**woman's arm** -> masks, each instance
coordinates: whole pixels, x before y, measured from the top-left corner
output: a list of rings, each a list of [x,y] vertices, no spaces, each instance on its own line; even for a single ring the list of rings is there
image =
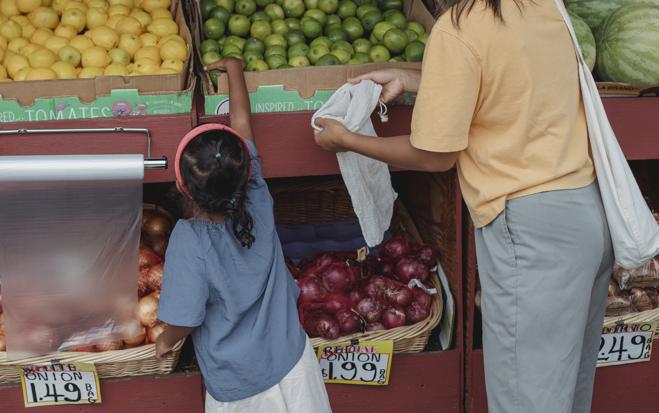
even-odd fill
[[[418,92],[421,76],[421,71],[414,69],[384,69],[367,73],[348,80],[352,83],[358,83],[363,80],[371,80],[376,83],[380,84],[383,88],[381,94],[382,100],[386,103],[392,101],[405,92],[410,92],[414,93]]]
[[[442,172],[451,169],[457,160],[459,152],[440,153],[421,150],[411,146],[409,134],[393,137],[383,138],[360,135],[349,131],[340,123],[334,120],[320,118],[316,120],[317,125],[322,128],[321,132],[316,132],[315,137],[316,143],[324,149],[331,151],[352,151],[402,169],[429,172]]]
[[[249,96],[247,89],[243,71],[244,63],[239,59],[228,57],[208,66],[205,70],[218,69],[225,71],[228,77],[229,91],[229,95],[230,99],[229,103],[230,123],[231,127],[241,135],[247,139],[253,140],[254,138],[251,126],[251,114]]]
[[[170,325],[166,325],[164,330],[160,336],[156,339],[156,357],[159,359],[165,356],[172,351],[173,348],[176,343],[190,334],[195,329],[190,327],[183,327]]]

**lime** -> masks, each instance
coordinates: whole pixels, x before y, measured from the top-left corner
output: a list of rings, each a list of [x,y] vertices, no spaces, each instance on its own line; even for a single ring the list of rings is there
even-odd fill
[[[333,55],[337,57],[341,63],[342,64],[347,64],[350,59],[351,59],[352,55],[345,50],[343,49],[336,49],[329,52]]]
[[[316,65],[321,66],[341,65],[341,61],[334,55],[330,53],[323,56],[316,62]]]
[[[348,17],[342,22],[342,27],[348,37],[351,41],[360,38],[364,35],[364,29],[360,21],[355,17]]]
[[[260,53],[258,54],[263,54],[265,50],[265,45],[263,41],[259,39],[253,38],[248,38],[243,48],[243,51],[247,52],[248,51],[254,51]]]
[[[323,45],[318,45],[314,46],[311,46],[308,53],[307,52],[307,57],[312,64],[316,65],[320,58],[330,53],[330,49],[327,46]]]
[[[372,45],[379,44],[380,44],[380,41],[377,39],[375,37],[373,33],[372,32],[368,39]]]
[[[201,13],[204,20],[210,17],[210,13],[212,9],[216,7],[215,1],[213,0],[201,0],[200,5]]]
[[[307,10],[312,9],[317,9],[318,7],[319,0],[304,0],[305,5]]]
[[[382,13],[384,17],[385,20],[390,16],[395,13],[399,11],[397,10],[393,10],[389,9],[391,10],[387,10]]]
[[[251,24],[250,32],[250,36],[258,39],[263,40],[272,33],[270,23],[266,21],[256,21]]]
[[[269,69],[268,65],[265,61],[261,60],[254,60],[250,62],[248,62],[246,67],[246,71],[265,71]]]
[[[338,15],[334,14],[329,14],[331,15],[328,15],[326,26],[334,25],[338,25],[340,26],[342,22],[342,20]]]
[[[353,47],[356,53],[365,53],[367,54],[370,50],[372,46],[370,41],[366,39],[362,38],[358,39],[356,39],[352,44]]]
[[[257,3],[258,8],[263,9],[269,5],[269,4],[274,3],[274,0],[256,0],[256,5]]]
[[[286,49],[280,46],[273,46],[271,47],[266,49],[265,53],[264,54],[266,58],[266,59],[271,57],[275,55],[286,57],[287,55]]]
[[[263,56],[262,54],[257,52],[258,51],[246,51],[243,53],[243,57],[244,61],[248,63],[255,60],[263,60]]]
[[[279,46],[286,48],[288,47],[288,44],[284,36],[276,34],[272,34],[268,36],[264,40],[266,47]]]
[[[306,56],[294,56],[296,57],[289,58],[288,64],[292,66],[293,67],[305,67],[310,65],[310,62]]]
[[[339,40],[347,40],[348,36],[346,32],[341,28],[336,27],[338,28],[332,28],[327,32],[327,36],[332,42],[333,43]]]
[[[282,20],[285,18],[285,14],[283,8],[280,6],[276,4],[268,4],[265,8],[264,10],[267,15],[274,21],[275,20]]]
[[[372,0],[354,0],[357,5],[357,6],[368,5],[366,4],[375,5],[375,2]]]
[[[405,33],[406,33],[409,40],[410,41],[416,40],[418,37],[418,33],[414,31],[409,29],[404,29]]]
[[[288,61],[284,56],[278,55],[273,55],[266,59],[268,66],[272,69],[277,69],[281,67],[283,65],[288,63]]]
[[[251,16],[256,10],[256,2],[253,0],[237,0],[236,2],[235,9],[236,13],[246,16]]]
[[[423,57],[425,45],[421,42],[417,40],[410,42],[406,47],[404,53],[405,60],[409,62],[420,62]]]
[[[324,46],[329,50],[332,45],[332,41],[327,38],[328,37],[322,36],[315,39],[310,43],[309,47],[314,47],[320,45]]]
[[[420,23],[416,22],[409,22],[407,26],[407,29],[411,30],[416,32],[419,36],[425,33],[426,33],[425,29]]]
[[[205,21],[203,27],[204,34],[207,39],[215,39],[215,40],[220,38],[224,35],[225,31],[225,26],[223,22],[215,18],[211,18]]]
[[[327,17],[326,13],[319,9],[310,9],[305,12],[304,16],[313,18],[316,20],[324,27],[327,22]]]
[[[271,22],[271,26],[272,30],[273,33],[285,36],[289,31],[288,25],[286,24],[284,20],[280,19],[279,20],[275,20]]]
[[[356,11],[356,16],[361,20],[363,20],[364,16],[370,12],[374,11],[379,12],[378,8],[370,4],[366,4],[358,7]]]
[[[205,53],[204,53],[202,57],[202,61],[204,65],[209,65],[221,60],[221,55],[216,51],[209,51]]]
[[[395,56],[397,57],[390,58],[388,62],[395,63],[405,62],[405,60],[404,58],[400,56]]]
[[[287,52],[287,55],[289,59],[296,56],[304,56],[306,57],[310,49],[311,48],[307,45],[303,43],[297,43],[289,48]]]
[[[241,56],[242,59],[242,50],[237,46],[233,44],[229,43],[226,43],[222,50],[222,54],[226,56],[229,55],[234,55],[236,54]]]
[[[295,18],[286,18],[285,21],[287,25],[291,31],[296,30],[301,30],[301,25],[299,20]]]
[[[289,47],[291,47],[297,44],[301,43],[305,44],[306,41],[304,33],[300,30],[292,30],[285,34],[285,37],[288,43]]]
[[[240,36],[246,36],[250,31],[250,23],[249,19],[245,16],[241,15],[232,15],[229,21],[229,32],[235,35]]]
[[[331,50],[333,51],[339,49],[344,50],[350,54],[352,56],[355,52],[355,50],[352,45],[348,42],[343,40],[339,40],[332,45]]]
[[[339,4],[339,0],[319,0],[318,5],[319,9],[325,12],[325,13],[330,14],[334,13],[338,10]]]
[[[372,31],[377,24],[383,21],[383,16],[379,11],[375,10],[376,11],[369,11],[361,20],[364,27],[367,31]]]
[[[200,51],[203,55],[207,52],[212,51],[216,52],[220,52],[220,46],[216,41],[211,39],[206,39],[208,40],[203,41],[200,46]]]
[[[226,41],[227,37],[225,36],[224,36],[216,41],[221,50],[221,47],[222,49]]]
[[[380,0],[380,8],[383,10],[402,10],[403,6],[403,1],[401,0]]]
[[[320,22],[313,18],[309,17],[303,17],[301,21],[301,25],[302,31],[306,37],[306,38],[310,39],[314,39],[322,34],[322,26]]]
[[[391,23],[398,28],[403,30],[407,28],[408,23],[406,17],[400,11],[396,11],[392,13],[387,17],[386,16],[386,21],[390,22]]]
[[[251,17],[251,21],[252,23],[258,21],[267,21],[268,23],[272,20],[271,19],[264,11],[256,11]]]
[[[226,38],[225,43],[232,44],[236,46],[242,51],[244,48],[246,43],[246,39],[233,35],[231,35]]]
[[[365,64],[371,62],[369,55],[366,53],[362,53],[358,52],[353,55],[353,56],[351,60],[355,60],[360,64]]]
[[[231,53],[223,55],[226,57],[233,57],[240,60],[243,60],[243,58],[241,54],[239,53],[235,53],[233,52]]]
[[[391,29],[393,29],[396,27],[391,23],[386,21],[382,21],[378,23],[377,23],[373,29],[373,34],[378,41],[382,41],[384,37],[385,33]]]
[[[381,45],[374,45],[371,49],[369,53],[369,57],[371,61],[376,62],[385,62],[389,60],[391,56],[389,50],[385,47]]]
[[[383,42],[386,47],[392,52],[396,54],[403,52],[408,44],[409,40],[405,32],[400,29],[394,28],[387,31],[384,35]]]
[[[283,9],[287,17],[301,17],[304,13],[305,9],[305,5],[303,0],[283,0]]]
[[[420,35],[419,34],[418,40],[425,44],[426,44],[427,41],[429,36],[428,33],[424,33]]]
[[[231,13],[223,7],[221,6],[217,6],[211,10],[209,18],[210,17],[215,18],[221,21],[226,25],[230,19]]]
[[[234,11],[235,5],[235,0],[215,0],[216,7],[217,6],[219,6],[224,8],[231,13]]]
[[[353,1],[349,0],[343,0],[339,5],[337,12],[338,16],[344,19],[348,17],[352,17],[356,16],[357,6]]]

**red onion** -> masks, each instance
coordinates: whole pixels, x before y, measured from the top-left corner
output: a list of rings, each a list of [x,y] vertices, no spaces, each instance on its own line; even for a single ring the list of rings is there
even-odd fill
[[[418,302],[420,304],[427,310],[429,310],[432,303],[432,296],[426,293],[426,292],[419,288],[415,287],[412,291],[414,297],[414,301]]]
[[[382,323],[378,322],[373,322],[375,323],[368,323],[366,326],[365,330],[368,331],[373,331],[384,330],[386,329],[384,325]]]
[[[367,256],[363,264],[363,272],[362,276],[365,278],[375,275],[381,275],[379,268],[380,263],[380,259],[374,256]]]
[[[299,300],[303,303],[308,302],[312,302],[321,300],[325,294],[322,287],[321,283],[317,277],[313,276],[307,276],[299,280],[298,285],[300,289],[300,293]]]
[[[423,282],[429,277],[429,268],[418,259],[413,257],[402,257],[397,263],[395,269],[395,276],[402,282],[407,284],[410,280],[415,278]]]
[[[362,267],[361,263],[354,260],[346,260],[346,266],[351,278],[351,281],[353,285],[362,279],[363,275]]]
[[[407,321],[411,324],[419,322],[425,319],[429,316],[429,309],[425,307],[417,301],[413,301],[405,310],[405,314],[407,318]]]
[[[362,329],[362,321],[360,317],[353,311],[349,309],[345,309],[336,313],[336,317],[339,324],[341,334],[352,334],[357,332]]]
[[[364,295],[361,293],[359,289],[355,289],[351,291],[350,290],[349,296],[352,306],[356,306],[359,301],[364,298]]]
[[[385,256],[386,257],[382,257],[379,259],[379,263],[378,270],[379,274],[387,276],[393,276],[394,274],[395,263],[393,259],[390,258]]]
[[[382,322],[387,329],[390,329],[406,325],[406,315],[404,311],[398,308],[392,306],[385,309],[382,315]]]
[[[139,254],[138,260],[140,269],[147,268],[162,262],[162,259],[157,255],[148,247],[144,245],[140,245]]]
[[[370,297],[377,298],[382,298],[386,289],[388,288],[388,282],[389,280],[381,276],[374,276],[367,281],[362,288],[364,294]]]
[[[302,267],[300,267],[298,278],[303,279],[303,278],[312,277],[318,277],[320,272],[315,266],[311,265],[306,265]]]
[[[324,309],[327,313],[335,314],[341,311],[349,310],[352,304],[349,298],[342,294],[332,294],[325,297]]]
[[[402,257],[408,253],[408,243],[405,239],[398,237],[394,237],[384,243],[381,247],[381,251],[380,255],[389,257],[394,259],[398,259]]]
[[[149,267],[144,267],[146,268],[141,269],[138,274],[138,297],[142,297],[149,293],[149,289],[148,284],[147,275],[149,271]]]
[[[335,255],[330,253],[322,253],[316,256],[312,262],[312,265],[321,271],[328,267],[328,266],[333,263],[338,261]]]
[[[152,292],[158,292],[161,290],[163,275],[164,266],[163,263],[158,263],[150,268],[146,275],[146,279],[148,290]]]
[[[359,302],[356,307],[357,312],[368,322],[375,322],[380,320],[382,313],[383,308],[381,303],[377,299],[370,297],[366,297]]]
[[[437,254],[435,250],[431,247],[427,245],[422,245],[416,254],[419,259],[426,265],[429,267],[434,267],[437,262]]]
[[[412,302],[413,298],[413,294],[411,290],[406,286],[400,283],[393,283],[391,287],[385,291],[385,298],[390,304],[395,305],[401,307],[406,307]]]
[[[340,326],[335,318],[321,311],[315,311],[305,315],[304,320],[304,328],[311,336],[319,336],[328,339],[334,339],[338,337],[340,332]]]
[[[352,275],[344,263],[340,262],[335,262],[326,267],[321,276],[321,280],[324,287],[329,293],[340,293],[349,291],[354,283]]]
[[[116,341],[112,341],[101,343],[97,343],[95,346],[96,350],[100,352],[119,350],[123,349],[124,348],[124,344],[122,340],[114,340]]]

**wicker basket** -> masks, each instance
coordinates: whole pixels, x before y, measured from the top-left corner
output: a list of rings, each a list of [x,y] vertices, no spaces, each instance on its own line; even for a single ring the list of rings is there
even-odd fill
[[[335,178],[316,179],[305,182],[285,183],[276,183],[269,186],[274,200],[274,210],[277,224],[314,224],[331,221],[352,220],[356,219],[349,195],[343,183]],[[416,324],[392,329],[362,333],[341,337],[331,341],[320,338],[310,339],[314,347],[332,342],[348,341],[353,338],[364,340],[394,340],[394,353],[413,353],[422,351],[428,342],[431,332],[439,323],[442,317],[443,310],[442,289],[437,275],[432,273],[431,282],[438,292],[434,297],[428,318]],[[394,235],[421,242],[422,239],[411,217],[401,202],[396,200],[390,231]]]
[[[617,324],[621,322],[627,324],[646,323],[650,323],[655,321],[659,321],[659,307],[654,309],[640,312],[631,313],[619,316],[605,317],[604,322],[604,327],[613,327]],[[659,340],[659,323],[655,335],[655,340]]]

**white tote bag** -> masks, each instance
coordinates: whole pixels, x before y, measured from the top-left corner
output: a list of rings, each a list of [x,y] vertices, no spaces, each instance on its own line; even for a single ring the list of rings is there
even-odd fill
[[[577,39],[567,12],[561,0],[556,0],[557,6],[570,31],[579,61],[579,71],[581,90],[586,113],[593,160],[613,244],[616,264],[629,270],[642,266],[659,253],[659,228],[643,197],[609,122],[593,77],[584,60]]]

